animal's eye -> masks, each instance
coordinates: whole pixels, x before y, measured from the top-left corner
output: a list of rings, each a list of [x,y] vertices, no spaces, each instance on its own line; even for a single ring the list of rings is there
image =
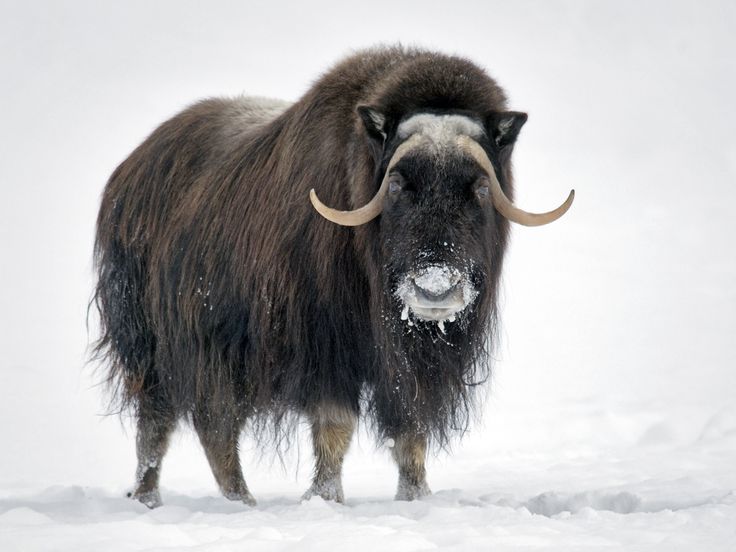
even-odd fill
[[[488,180],[486,178],[482,178],[477,181],[475,188],[475,193],[479,199],[484,199],[488,197],[490,192],[488,184]]]
[[[390,176],[388,186],[388,192],[393,195],[398,194],[403,188],[404,183],[403,179],[400,175],[396,174]]]

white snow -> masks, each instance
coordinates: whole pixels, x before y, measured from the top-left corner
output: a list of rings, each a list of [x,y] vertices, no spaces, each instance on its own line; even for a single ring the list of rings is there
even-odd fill
[[[445,333],[444,322],[455,322],[457,314],[467,308],[477,298],[478,292],[471,284],[466,274],[453,267],[444,265],[431,265],[409,272],[404,279],[397,287],[395,295],[403,304],[400,318],[410,326],[414,324],[410,316],[411,311],[417,318],[436,322],[441,332]],[[427,303],[425,299],[419,298],[415,285],[433,295],[438,296],[459,284],[460,288],[457,293],[453,292],[449,297],[443,299],[436,304]]]
[[[4,86],[0,88],[0,187],[0,551],[260,550],[542,550],[736,551],[736,258],[734,254],[736,186],[736,65],[736,4],[728,1],[470,2],[453,10],[423,2],[373,2],[371,10],[388,15],[378,27],[351,3],[265,4],[130,1],[120,5],[87,1],[31,3],[9,0],[0,23],[0,58]],[[159,123],[196,98],[244,93],[293,100],[348,49],[399,39],[466,56],[486,66],[510,94],[510,108],[531,114],[514,152],[516,203],[529,210],[542,210],[570,188],[577,189],[576,203],[562,220],[540,229],[514,227],[501,289],[500,342],[481,420],[451,452],[431,457],[427,479],[435,495],[415,503],[393,502],[397,478],[388,447],[377,448],[362,429],[346,459],[343,486],[347,505],[298,500],[309,486],[312,466],[306,432],[285,458],[286,470],[263,459],[246,438],[241,451],[248,485],[259,503],[254,509],[219,496],[197,439],[186,429],[179,432],[162,464],[162,507],[152,511],[124,497],[135,479],[135,434],[129,422],[106,416],[93,366],[85,367],[85,316],[92,285],[91,256],[95,216],[104,182],[117,164]]]
[[[414,280],[417,285],[433,294],[438,295],[452,288],[457,282],[460,276],[457,270],[454,270],[446,265],[432,266],[428,267],[420,274]]]
[[[431,460],[429,470],[434,496],[412,503],[392,501],[396,478],[385,451],[375,452],[364,434],[348,456],[345,482],[346,506],[325,502],[319,498],[299,502],[309,478],[309,467],[304,465],[297,478],[268,466],[250,465],[249,482],[260,503],[254,509],[219,497],[208,477],[204,461],[190,462],[186,456],[196,451],[194,439],[179,442],[165,466],[164,506],[152,511],[125,497],[114,476],[106,486],[66,485],[4,492],[0,500],[0,526],[4,532],[4,550],[66,550],[149,550],[197,548],[226,550],[250,547],[260,550],[328,550],[347,542],[353,549],[420,550],[429,548],[514,550],[535,547],[558,550],[587,550],[597,547],[654,550],[728,550],[736,537],[736,477],[733,467],[736,426],[729,425],[730,438],[702,441],[694,424],[683,438],[648,444],[637,442],[640,435],[627,436],[626,427],[644,426],[652,411],[644,404],[607,402],[598,398],[561,410],[550,404],[527,414],[503,408],[514,431],[559,434],[552,439],[512,439],[509,431],[490,426],[469,439],[452,457]],[[554,427],[568,419],[580,431],[562,438]],[[124,470],[114,475],[122,478],[131,475]]]

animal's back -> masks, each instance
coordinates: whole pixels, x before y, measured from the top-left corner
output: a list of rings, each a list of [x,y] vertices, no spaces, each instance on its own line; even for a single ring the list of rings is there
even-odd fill
[[[233,99],[209,99],[196,103],[159,126],[113,173],[104,191],[97,226],[98,245],[103,240],[117,238],[126,246],[137,247],[158,237],[160,230],[156,227],[166,225],[172,212],[184,201],[205,172],[228,161],[232,153],[258,130],[278,116],[289,105],[284,101],[262,98],[241,97]]]

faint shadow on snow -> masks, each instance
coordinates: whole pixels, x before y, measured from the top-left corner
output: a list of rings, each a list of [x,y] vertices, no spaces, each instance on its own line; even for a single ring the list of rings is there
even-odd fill
[[[504,497],[489,495],[481,497],[482,501],[502,507],[525,508],[533,514],[551,517],[569,514],[577,514],[588,510],[607,511],[619,514],[646,513],[653,513],[667,511],[679,511],[714,504],[719,504],[725,501],[731,502],[734,498],[733,492],[717,497],[710,496],[698,499],[684,500],[679,499],[665,500],[645,500],[633,493],[625,491],[619,492],[590,491],[573,494],[552,492],[546,492],[524,501],[518,501]]]

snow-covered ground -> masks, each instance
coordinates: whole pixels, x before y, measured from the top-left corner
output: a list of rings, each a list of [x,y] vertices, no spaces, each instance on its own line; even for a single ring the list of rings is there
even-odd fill
[[[461,550],[736,550],[736,217],[736,109],[736,4],[729,2],[472,2],[443,5],[424,2],[327,3],[207,2],[6,2],[0,20],[0,352],[0,547],[1,551],[66,550],[422,550],[439,548]],[[111,170],[154,126],[197,97],[245,93],[296,99],[319,73],[352,48],[399,40],[463,54],[485,66],[508,90],[513,108],[531,113],[515,155],[518,204],[534,211],[556,206],[571,187],[577,189],[576,203],[566,218],[544,229],[515,228],[504,279],[502,330],[495,374],[481,419],[451,453],[431,458],[428,478],[435,495],[418,503],[392,502],[397,477],[388,453],[362,431],[346,459],[345,505],[298,500],[310,481],[311,457],[303,438],[280,461],[264,457],[246,440],[242,453],[248,483],[260,504],[254,509],[228,502],[218,494],[201,449],[187,427],[178,433],[163,466],[163,507],[153,511],[125,498],[134,472],[134,433],[126,420],[108,416],[91,366],[85,366],[85,315],[92,284],[90,252],[98,197]]]
[[[497,443],[504,421],[494,422],[450,456],[430,463],[430,481],[436,494],[428,499],[412,503],[391,501],[396,478],[385,451],[375,451],[364,435],[347,459],[346,505],[329,504],[318,498],[300,504],[299,497],[308,485],[309,454],[289,456],[287,470],[266,463],[249,465],[248,479],[260,505],[252,509],[218,496],[201,453],[190,434],[181,438],[165,465],[164,506],[153,511],[124,497],[123,482],[129,482],[132,463],[108,477],[107,484],[91,485],[82,477],[78,483],[4,491],[0,503],[0,527],[6,550],[240,550],[333,550],[346,545],[353,549],[416,550],[443,548],[454,550],[509,550],[543,548],[569,551],[602,548],[640,550],[732,550],[736,539],[736,474],[733,469],[736,444],[736,409],[726,409],[704,420],[700,408],[685,408],[673,419],[662,421],[665,404],[608,403],[599,397],[564,405],[546,404],[542,413],[502,408],[496,414],[513,419],[514,431],[557,433],[558,438],[521,439],[514,445]],[[72,454],[60,462],[86,462]]]

